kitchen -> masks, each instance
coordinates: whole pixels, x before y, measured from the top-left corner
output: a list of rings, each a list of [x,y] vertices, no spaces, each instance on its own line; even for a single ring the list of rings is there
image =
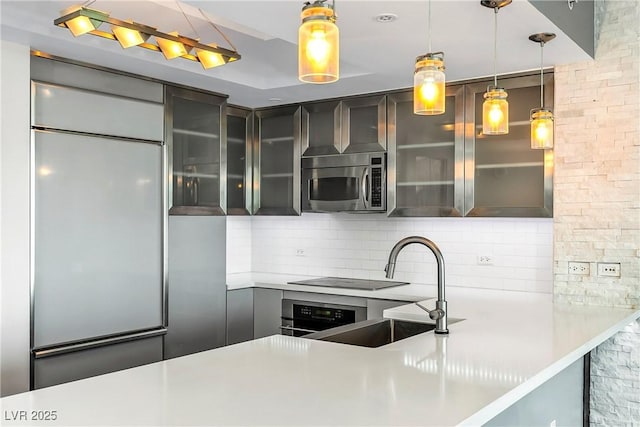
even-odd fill
[[[473,278],[484,275],[483,286],[520,286],[516,290],[554,292],[556,300],[605,306],[638,307],[638,231],[637,208],[638,193],[637,158],[637,109],[637,40],[620,28],[637,28],[637,6],[630,2],[606,2],[601,12],[606,11],[600,34],[603,51],[597,51],[596,60],[555,66],[555,91],[556,134],[553,219],[446,218],[428,219],[349,217],[306,213],[299,217],[228,217],[228,273],[253,271],[307,275],[332,275],[383,279],[386,255],[397,238],[420,233],[444,246],[475,237],[493,249],[509,237],[523,242],[515,250],[541,246],[540,263],[553,256],[554,270],[549,259],[547,272],[526,271],[530,275],[542,274],[542,289],[535,289],[539,282],[530,276],[523,280],[509,276],[508,268],[500,266],[476,266],[477,247],[464,254],[464,244],[455,249],[462,259],[472,257],[468,264],[457,265],[453,260],[459,256],[448,256],[448,283],[472,286],[472,280],[464,274],[473,265]],[[14,345],[29,349],[28,336],[18,337],[4,329],[26,324],[23,330],[29,330],[29,319],[19,314],[20,301],[28,305],[29,287],[9,286],[9,282],[28,283],[28,196],[27,145],[7,144],[10,140],[29,140],[27,121],[18,106],[28,115],[29,45],[3,45],[3,55],[12,55],[13,62],[3,60],[2,191],[3,207],[13,206],[2,210],[3,337],[11,337],[11,341],[3,341],[3,390],[6,378],[4,365],[12,360],[12,353],[6,353]],[[594,269],[597,261],[621,261],[622,278],[601,285],[596,274],[583,277],[567,276],[568,261],[589,261]],[[304,241],[305,236],[320,243],[330,235],[344,234],[361,240],[359,247],[345,247],[333,254],[312,252],[313,248]],[[424,277],[434,277],[432,261],[426,258],[416,260],[403,280],[424,284]],[[615,363],[625,364],[623,352],[604,347],[605,367]],[[365,263],[354,253],[362,245],[384,254]],[[619,338],[632,343],[630,357],[637,353],[637,328]],[[593,370],[600,373],[599,386],[613,376],[604,367]],[[61,30],[51,26],[52,17],[45,17],[52,35]],[[375,237],[380,230],[389,231],[381,241]],[[507,253],[492,252],[496,262]],[[616,388],[602,385],[604,395]],[[19,356],[15,366],[25,369]],[[545,54],[551,54],[554,45],[550,43]],[[621,25],[619,19],[628,19],[631,24]],[[606,91],[598,85],[605,80]],[[490,70],[476,75],[491,75]],[[23,81],[22,89],[14,81]],[[7,318],[17,311],[17,318]],[[280,240],[284,232],[288,241]],[[609,141],[603,149],[601,141]],[[311,256],[317,265],[310,265]],[[486,10],[479,14],[486,18]]]

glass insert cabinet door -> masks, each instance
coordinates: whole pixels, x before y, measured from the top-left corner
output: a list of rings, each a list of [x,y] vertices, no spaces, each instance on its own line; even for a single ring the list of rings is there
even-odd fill
[[[466,216],[541,217],[553,217],[552,199],[553,177],[553,150],[538,150],[530,148],[530,109],[540,107],[540,82],[539,75],[498,80],[500,86],[505,88],[508,94],[509,112],[509,133],[504,135],[482,135],[482,105],[487,83],[467,84],[466,103],[467,124],[465,137],[466,171],[465,200]],[[553,108],[553,76],[548,72],[545,76],[545,107]]]
[[[296,106],[287,106],[261,110],[255,112],[255,120],[254,129],[256,145],[254,150],[253,191],[253,213],[259,215],[300,215],[300,159],[302,127],[307,125],[302,123],[302,107]]]
[[[170,188],[170,197],[172,204],[168,213],[175,215],[224,215],[226,210],[226,162],[220,161],[226,157],[226,125],[224,119],[223,110],[226,106],[226,98],[210,94],[169,86],[165,87],[165,137],[169,150]]]
[[[341,151],[341,127],[342,103],[338,101],[330,101],[328,102],[318,102],[303,104],[301,113],[304,121],[308,123],[308,127],[304,129],[302,135],[302,157],[339,154]]]
[[[445,113],[433,116],[417,115],[413,113],[413,92],[409,91],[388,95],[389,122],[388,173],[388,216],[463,216],[464,190],[463,166],[464,162],[464,110],[464,91],[462,86],[448,86],[446,90]]]
[[[386,95],[373,95],[371,96],[357,97],[345,99],[341,102],[342,115],[341,126],[341,152],[348,153],[373,152],[385,151],[387,147],[386,116]]]
[[[252,135],[253,115],[250,110],[234,107],[227,107],[226,111],[227,133],[227,215],[246,215],[250,214],[252,198],[251,184],[252,160]]]

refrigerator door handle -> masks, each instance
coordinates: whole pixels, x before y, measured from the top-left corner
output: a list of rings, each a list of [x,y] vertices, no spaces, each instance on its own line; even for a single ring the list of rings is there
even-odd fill
[[[55,356],[95,348],[136,340],[154,337],[167,334],[167,328],[153,328],[155,329],[131,332],[83,341],[45,347],[32,350],[35,359]]]

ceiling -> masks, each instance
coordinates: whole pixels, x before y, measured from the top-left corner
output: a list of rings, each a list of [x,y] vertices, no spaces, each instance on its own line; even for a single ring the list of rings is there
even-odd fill
[[[159,53],[137,48],[122,49],[118,43],[87,35],[74,38],[69,31],[52,25],[62,9],[81,3],[69,1],[22,1],[0,0],[1,39],[22,43],[50,54],[229,95],[229,103],[253,108],[311,100],[411,87],[415,57],[428,52],[427,0],[414,1],[338,0],[336,6],[341,37],[340,81],[323,85],[304,84],[297,80],[297,30],[302,2],[295,0],[231,0],[188,0],[180,4],[189,18],[189,23],[175,1],[153,0],[139,1],[97,0],[89,7],[112,13],[111,17],[133,20],[168,32],[176,30],[183,35],[228,46],[202,15],[201,10],[223,30],[242,56],[242,60],[206,71],[197,63],[180,59],[168,61]],[[447,82],[493,75],[493,10],[481,6],[479,0],[432,0],[432,46],[434,51],[445,51]],[[556,32],[557,38],[545,46],[544,67],[590,59],[589,55],[527,0],[514,0],[512,4],[500,10],[498,17],[498,75],[538,69],[540,65],[540,47],[527,39],[531,33]],[[398,15],[394,22],[379,23],[374,18],[383,12]]]

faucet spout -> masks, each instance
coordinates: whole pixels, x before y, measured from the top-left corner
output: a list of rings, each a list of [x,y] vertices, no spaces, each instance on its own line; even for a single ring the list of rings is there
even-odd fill
[[[402,239],[396,243],[392,249],[389,256],[388,262],[385,268],[386,278],[393,278],[395,270],[396,261],[399,254],[403,248],[410,244],[417,243],[425,246],[432,252],[436,259],[437,267],[437,297],[435,310],[429,310],[419,304],[418,306],[429,313],[430,318],[436,320],[436,325],[435,334],[448,334],[447,315],[447,303],[445,297],[445,284],[444,261],[441,251],[435,243],[430,240],[420,236],[412,236]]]

